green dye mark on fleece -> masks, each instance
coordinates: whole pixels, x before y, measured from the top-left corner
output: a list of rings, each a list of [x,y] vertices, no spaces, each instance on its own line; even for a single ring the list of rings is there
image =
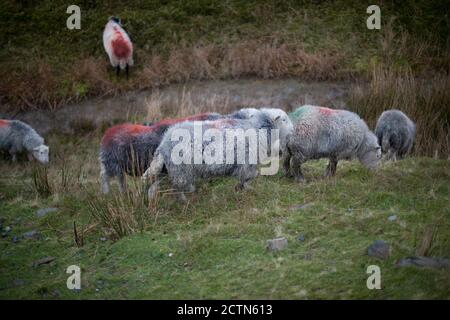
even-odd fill
[[[290,119],[294,122],[298,121],[305,113],[305,112],[310,111],[314,108],[312,107],[314,106],[307,105],[299,107],[289,114]]]

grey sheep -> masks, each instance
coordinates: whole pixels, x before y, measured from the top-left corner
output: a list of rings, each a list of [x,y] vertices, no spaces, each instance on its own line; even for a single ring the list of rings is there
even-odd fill
[[[269,141],[271,132],[274,127],[273,123],[269,117],[261,113],[249,119],[238,119],[229,117],[213,121],[193,122],[186,122],[173,126],[167,131],[155,153],[154,158],[148,170],[144,173],[143,178],[154,181],[148,192],[150,198],[154,197],[158,189],[159,182],[158,177],[165,166],[172,185],[179,192],[179,196],[182,201],[187,201],[184,192],[194,192],[196,180],[220,176],[234,176],[240,179],[236,189],[245,189],[248,185],[258,174],[257,170],[260,159],[255,148],[251,147],[250,139],[245,139],[245,131],[249,129],[266,129]],[[195,162],[195,150],[188,155],[189,160],[179,163],[174,160],[173,153],[177,155],[179,142],[172,140],[182,131],[189,133],[191,147],[194,143],[195,130],[200,123],[203,134],[207,129],[215,129],[220,138],[202,139],[200,152],[204,154],[212,146],[212,142],[217,140],[218,144],[222,145],[222,152],[214,150],[222,161],[214,162],[208,162],[204,159],[200,162]],[[245,161],[238,161],[238,143],[226,141],[228,132],[236,133],[239,141],[245,141],[241,147],[245,154]],[[227,150],[234,150],[234,159],[225,161]],[[250,161],[253,157],[256,161]]]
[[[218,119],[222,115],[215,113],[204,113],[188,117],[173,119],[165,119],[149,126],[145,125],[131,124],[123,124],[114,126],[106,130],[101,142],[99,155],[100,167],[100,173],[103,193],[109,193],[110,189],[109,182],[111,177],[118,177],[119,181],[119,188],[120,192],[125,192],[125,173],[134,176],[141,176],[144,171],[148,168],[153,158],[153,154],[160,142],[164,134],[170,126],[183,121],[196,120]]]
[[[412,121],[400,110],[392,109],[383,112],[379,118],[375,129],[375,133],[382,148],[382,152],[385,153],[388,160],[397,160],[397,157],[402,158],[411,151],[413,145],[416,129],[414,122]]]
[[[44,144],[44,140],[30,125],[18,120],[4,120],[0,119],[0,149],[9,152],[14,162],[17,161],[17,155],[21,153],[27,153],[29,161],[35,159],[43,164],[48,164],[49,160],[49,147]]]
[[[294,112],[298,115],[298,119],[294,126],[294,130],[287,140],[287,151],[282,161],[285,172],[289,175],[293,171],[295,178],[297,182],[304,182],[304,177],[301,170],[301,165],[308,160],[312,159],[329,158],[329,163],[326,170],[326,176],[332,176],[335,174],[338,161],[344,159],[349,160],[355,157],[366,167],[371,169],[377,166],[381,158],[381,149],[378,143],[377,138],[369,129],[366,124],[357,114],[344,110],[336,110],[327,108],[311,106],[304,106]]]

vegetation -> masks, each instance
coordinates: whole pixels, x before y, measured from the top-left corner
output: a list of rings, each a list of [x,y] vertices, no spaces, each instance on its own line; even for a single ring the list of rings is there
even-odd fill
[[[293,76],[304,79],[329,80],[369,77],[374,66],[385,65],[397,69],[408,68],[417,76],[430,75],[430,71],[448,73],[449,60],[448,25],[448,13],[445,0],[388,2],[381,3],[382,17],[382,30],[366,29],[366,9],[370,2],[352,1],[321,2],[317,1],[229,0],[225,1],[213,0],[189,1],[176,0],[134,1],[82,1],[80,5],[82,14],[81,30],[66,29],[67,3],[61,0],[22,1],[8,0],[2,2],[0,10],[0,41],[4,44],[0,50],[0,94],[3,103],[14,110],[23,110],[39,107],[52,108],[90,96],[119,93],[131,89],[148,88],[191,79],[210,79],[255,76],[266,78]],[[120,16],[135,45],[136,51],[132,79],[128,82],[115,79],[102,46],[102,32],[107,19],[111,15]]]
[[[96,145],[100,137],[87,136],[64,142],[61,137],[52,137],[54,160],[47,172],[53,194],[44,198],[33,188],[32,165],[25,163],[13,164],[2,161],[0,168],[3,173],[0,179],[0,209],[3,228],[9,225],[12,229],[0,242],[0,297],[7,298],[285,298],[291,299],[334,298],[450,298],[450,280],[448,270],[418,269],[413,267],[401,268],[394,266],[397,260],[411,255],[448,256],[450,239],[450,210],[448,199],[450,180],[448,161],[423,158],[411,158],[395,163],[386,163],[375,173],[368,172],[356,162],[339,164],[336,179],[322,179],[326,161],[310,162],[305,167],[308,184],[300,185],[281,175],[257,178],[251,191],[234,193],[234,178],[218,179],[198,184],[198,192],[189,196],[189,205],[181,206],[165,185],[157,203],[146,206],[138,204],[130,205],[129,195],[120,196],[116,193],[104,198],[99,191]],[[93,205],[97,208],[103,206],[126,221],[127,217],[134,216],[134,233],[125,237],[94,214]],[[382,239],[392,245],[392,255],[386,261],[367,256],[367,246],[376,239]],[[66,289],[66,267],[74,264],[82,268],[82,289],[78,293]],[[367,267],[373,264],[379,265],[382,271],[382,290],[366,289]],[[280,236],[288,238],[288,248],[278,253],[266,252],[266,240]],[[35,214],[36,209],[56,206],[58,210],[38,219]],[[57,258],[49,264],[33,267],[33,262],[48,255]],[[42,234],[40,238],[22,239],[21,234],[35,229]],[[139,180],[128,179],[130,191],[137,192]],[[64,186],[62,178],[63,172],[70,182]],[[74,221],[77,227],[78,239],[74,235]],[[387,219],[392,215],[398,217],[394,222]],[[12,242],[15,235],[20,241]]]

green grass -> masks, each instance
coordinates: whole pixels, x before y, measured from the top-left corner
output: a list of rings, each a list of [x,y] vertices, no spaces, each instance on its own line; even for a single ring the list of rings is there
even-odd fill
[[[242,77],[253,75],[245,70],[227,71],[241,62],[226,62],[238,58],[248,59],[257,50],[267,46],[275,48],[285,45],[290,53],[301,50],[310,56],[291,57],[284,51],[273,55],[285,55],[287,60],[279,65],[282,70],[269,77],[296,76],[305,78],[338,79],[370,74],[373,64],[387,63],[396,67],[411,68],[419,74],[429,74],[430,70],[448,71],[448,17],[445,0],[388,2],[381,3],[382,30],[368,30],[366,26],[367,8],[373,2],[349,1],[328,1],[216,0],[186,1],[181,0],[127,1],[86,1],[81,4],[81,30],[66,29],[67,2],[61,0],[21,1],[5,0],[0,6],[0,69],[3,75],[0,93],[6,103],[12,104],[12,108],[55,107],[90,96],[141,88],[179,81],[179,77],[196,78],[219,78]],[[102,34],[107,18],[112,15],[120,16],[134,43],[136,65],[132,71],[132,79],[126,83],[115,80],[102,45]],[[207,62],[199,58],[196,63],[214,71],[199,76],[190,69],[190,64],[167,62],[168,57],[179,50],[196,47],[205,48],[214,47],[213,53],[202,52]],[[256,40],[248,52],[233,51],[230,58],[221,56],[226,48]],[[265,71],[266,65],[256,63],[256,75]],[[189,52],[181,61],[193,57],[193,53]],[[153,64],[152,57],[156,57],[162,61]],[[300,63],[292,60],[301,59]],[[149,72],[143,71],[148,66]]]
[[[71,150],[75,141],[53,137],[51,141],[55,146],[53,162],[49,173],[54,189],[53,195],[45,199],[39,198],[33,190],[31,176],[32,167],[29,163],[12,164],[2,161],[0,184],[0,216],[4,219],[3,226],[13,227],[8,237],[0,239],[0,298],[60,299],[73,298],[150,298],[161,299],[176,298],[211,299],[248,298],[326,299],[331,298],[393,299],[408,298],[450,299],[450,276],[448,271],[396,267],[394,262],[404,257],[414,255],[427,229],[434,228],[434,235],[427,256],[450,256],[450,206],[448,197],[450,184],[450,165],[448,161],[425,158],[409,158],[400,162],[383,164],[376,173],[368,172],[356,162],[343,162],[339,164],[336,178],[330,179],[322,178],[327,161],[316,161],[305,164],[306,185],[299,185],[281,175],[258,178],[252,185],[254,189],[239,193],[234,192],[235,179],[220,178],[198,184],[198,191],[189,197],[191,202],[185,211],[172,195],[162,195],[156,213],[148,216],[145,230],[114,241],[108,230],[92,218],[86,202],[87,193],[100,196],[99,191],[96,146],[99,139],[90,137],[82,138],[76,153]],[[392,244],[392,256],[383,261],[366,256],[366,248],[377,238]],[[82,289],[78,293],[66,289],[66,267],[74,264],[82,268]],[[382,290],[367,290],[366,268],[373,264],[380,265],[382,276]],[[80,186],[73,184],[65,193],[61,190],[58,180],[63,163],[79,176]],[[282,235],[288,239],[288,248],[278,253],[268,253],[265,248],[266,240]],[[72,221],[85,230],[85,245],[79,249],[73,241]],[[39,230],[43,237],[12,243],[11,237],[34,229]],[[41,218],[35,217],[35,210],[55,205],[60,211]],[[54,256],[56,260],[47,266],[32,267],[33,261],[45,256]],[[312,204],[302,210],[292,210],[291,206],[306,203]],[[397,214],[397,221],[388,221],[388,216]],[[14,286],[16,279],[24,280],[22,285]],[[305,241],[296,240],[300,234],[304,235]],[[108,241],[99,241],[105,234]]]

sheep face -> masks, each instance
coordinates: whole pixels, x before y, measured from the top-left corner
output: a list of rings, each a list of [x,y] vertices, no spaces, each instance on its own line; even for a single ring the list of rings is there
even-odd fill
[[[372,132],[368,132],[366,135],[364,144],[362,149],[363,152],[359,155],[359,159],[362,164],[366,167],[370,169],[375,169],[378,165],[382,157],[382,153],[380,145],[378,144],[378,140],[376,136]]]
[[[44,164],[48,164],[49,162],[49,147],[45,145],[40,145],[32,150],[32,153],[33,157],[41,163]]]

